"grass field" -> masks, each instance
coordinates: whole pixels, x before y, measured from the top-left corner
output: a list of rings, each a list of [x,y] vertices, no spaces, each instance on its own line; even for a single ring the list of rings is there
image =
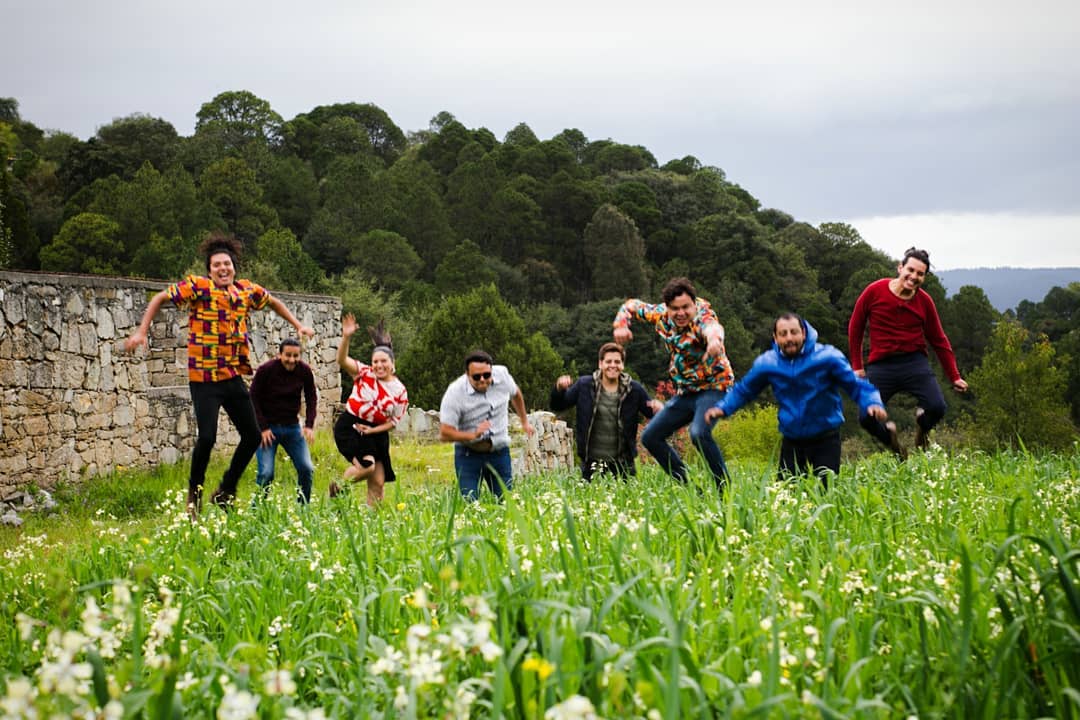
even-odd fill
[[[826,493],[815,482],[775,483],[769,466],[734,465],[735,478],[723,498],[704,485],[678,486],[648,465],[637,479],[580,484],[571,474],[522,478],[504,500],[464,504],[456,495],[449,446],[395,446],[398,481],[376,511],[364,506],[362,491],[330,501],[324,488],[344,468],[326,436],[315,446],[317,499],[307,508],[293,503],[295,476],[285,463],[269,501],[252,508],[245,496],[231,515],[209,507],[197,525],[181,509],[186,467],[124,473],[60,494],[63,513],[52,518],[31,516],[22,529],[0,531],[0,705],[5,717],[508,717],[512,718],[915,717],[1080,717],[1080,450],[1064,455],[918,453],[902,466],[880,454],[849,465]],[[252,469],[241,488],[250,494]]]

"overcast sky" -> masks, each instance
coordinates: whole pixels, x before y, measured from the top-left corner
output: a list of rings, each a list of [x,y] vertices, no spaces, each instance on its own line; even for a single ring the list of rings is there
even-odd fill
[[[500,137],[521,121],[543,139],[574,126],[591,138],[644,145],[663,163],[689,154],[724,171],[763,203],[808,222],[850,221],[871,244],[897,257],[912,243],[928,249],[936,268],[1080,265],[1080,0],[922,0],[767,0],[732,2],[551,0],[535,3],[458,0],[244,1],[0,0],[0,96],[16,97],[24,120],[86,138],[112,119],[138,112],[165,119],[190,136],[200,106],[224,90],[249,90],[270,103],[286,120],[324,103],[371,102],[383,108],[404,131],[422,129],[437,112],[447,109],[468,127],[487,127]]]

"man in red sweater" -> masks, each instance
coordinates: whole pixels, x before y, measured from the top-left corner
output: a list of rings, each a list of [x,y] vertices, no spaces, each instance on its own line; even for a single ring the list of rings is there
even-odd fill
[[[265,496],[275,475],[276,452],[279,445],[283,447],[296,469],[299,489],[297,501],[307,504],[310,500],[314,468],[308,446],[313,438],[313,430],[317,414],[317,392],[312,369],[301,360],[301,345],[295,338],[286,338],[280,344],[278,357],[264,363],[257,369],[250,389],[251,399],[261,435],[261,442],[256,454],[258,469],[256,481]],[[305,423],[302,428],[297,420],[302,394],[305,407]]]
[[[927,345],[932,346],[946,374],[957,392],[965,392],[968,386],[960,374],[950,342],[944,332],[933,299],[921,288],[930,266],[928,252],[913,247],[906,250],[896,278],[884,278],[868,285],[857,300],[848,327],[850,361],[856,375],[867,378],[879,391],[885,404],[897,392],[907,392],[917,399],[915,445],[921,448],[926,446],[929,432],[944,416],[946,405],[943,393],[929,365]],[[905,452],[897,439],[895,425],[868,416],[862,420],[863,427],[903,459]],[[863,360],[863,337],[868,324],[870,335],[870,351],[865,370]]]

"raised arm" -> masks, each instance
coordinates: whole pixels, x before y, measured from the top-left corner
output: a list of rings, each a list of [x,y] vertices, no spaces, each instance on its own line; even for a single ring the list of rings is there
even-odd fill
[[[140,346],[147,346],[147,335],[151,324],[162,304],[170,298],[169,294],[167,290],[162,290],[151,298],[146,309],[139,325],[124,342],[124,348],[127,352],[131,352]]]
[[[342,317],[342,337],[338,347],[336,356],[339,367],[351,377],[356,377],[358,371],[356,362],[349,357],[348,352],[351,336],[355,333],[357,326],[354,315],[351,312]]]
[[[314,336],[314,330],[309,327],[303,326],[300,322],[284,304],[281,300],[271,295],[268,301],[269,306],[280,316],[296,329],[299,336],[310,338]]]

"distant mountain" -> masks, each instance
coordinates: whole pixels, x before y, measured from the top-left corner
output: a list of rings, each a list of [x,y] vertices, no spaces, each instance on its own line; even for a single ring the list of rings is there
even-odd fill
[[[999,311],[1015,309],[1022,300],[1034,302],[1042,301],[1049,290],[1056,286],[1065,287],[1072,282],[1080,282],[1080,267],[1062,268],[981,268],[934,271],[950,296],[966,285],[973,285],[981,288],[986,294],[992,305]]]

